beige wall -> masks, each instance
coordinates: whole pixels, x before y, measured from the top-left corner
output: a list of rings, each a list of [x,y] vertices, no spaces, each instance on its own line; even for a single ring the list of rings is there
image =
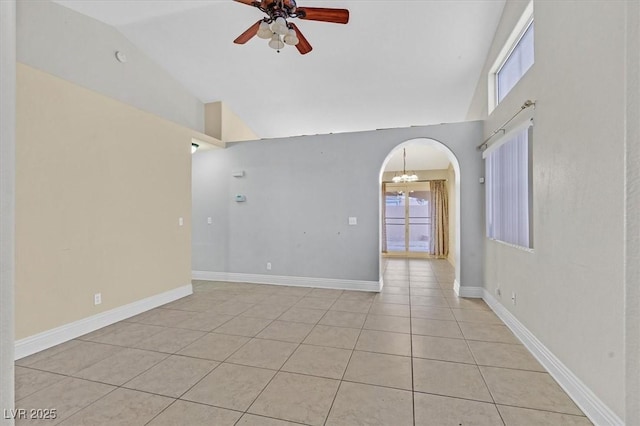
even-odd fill
[[[502,289],[501,303],[513,314],[608,406],[620,417],[624,418],[624,298],[623,275],[625,67],[625,1],[569,1],[555,2],[534,0],[535,35],[535,64],[486,121],[485,132],[486,136],[515,113],[526,99],[536,100],[533,146],[533,217],[534,251],[529,252],[486,240],[486,287],[493,295],[497,286]],[[469,112],[469,119],[487,118],[487,73],[527,2],[508,0]],[[517,305],[511,303],[511,292],[517,292]]]
[[[21,339],[140,299],[190,284],[191,138],[195,133],[178,125],[24,65],[18,63],[17,92],[16,310],[16,338]],[[93,306],[93,294],[102,293],[102,305]],[[184,217],[184,226],[178,227],[178,217]]]
[[[214,102],[206,104],[204,109],[205,115],[205,133],[210,136],[219,140],[224,143],[229,142],[255,140],[260,138],[223,102]]]

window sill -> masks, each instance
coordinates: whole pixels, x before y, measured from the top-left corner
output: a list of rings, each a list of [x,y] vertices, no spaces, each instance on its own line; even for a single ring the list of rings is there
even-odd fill
[[[522,251],[530,253],[534,253],[535,252],[533,248],[531,248],[525,247],[495,239],[491,238],[487,238],[487,240],[494,242],[498,244],[513,248]]]

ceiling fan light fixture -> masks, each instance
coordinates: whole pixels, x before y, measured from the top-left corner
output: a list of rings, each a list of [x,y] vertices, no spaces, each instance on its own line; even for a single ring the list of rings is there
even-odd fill
[[[271,38],[269,42],[269,47],[270,47],[276,50],[282,49],[284,46],[284,44],[280,37],[277,33],[274,33]]]
[[[318,7],[298,7],[297,0],[235,0],[233,1],[256,8],[268,16],[258,20],[233,41],[236,44],[245,44],[255,36],[265,39],[270,39],[269,46],[279,51],[284,44],[296,46],[299,53],[303,55],[308,54],[313,48],[306,38],[293,22],[288,20],[298,19],[343,24],[349,23],[349,10],[345,9]],[[272,33],[284,37],[277,40],[273,40]]]
[[[282,17],[278,17],[272,25],[271,28],[273,32],[279,35],[286,35],[288,31],[287,23],[285,19]]]
[[[269,39],[272,37],[273,33],[269,26],[269,25],[266,21],[262,21],[260,25],[257,34],[258,37],[264,39]]]
[[[299,40],[294,29],[289,29],[287,34],[284,38],[284,43],[285,43],[289,45],[297,45],[299,42]]]

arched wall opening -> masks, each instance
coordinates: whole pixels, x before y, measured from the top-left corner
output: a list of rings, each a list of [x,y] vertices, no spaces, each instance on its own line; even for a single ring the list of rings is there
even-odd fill
[[[453,247],[449,247],[454,251],[454,259],[456,291],[458,291],[460,281],[461,261],[461,193],[460,188],[461,176],[460,165],[456,156],[445,144],[434,139],[428,138],[417,138],[408,140],[397,145],[388,153],[381,166],[378,181],[378,187],[382,189],[383,175],[388,163],[395,153],[408,147],[418,145],[430,147],[445,154],[453,168],[455,178],[454,185],[455,206],[454,211],[454,223],[450,223],[449,226],[453,226],[455,230],[455,238],[453,242]],[[382,251],[383,225],[382,208],[385,201],[381,190],[379,190],[378,220],[379,228],[378,250],[379,256],[379,273],[381,278],[383,275],[384,261]]]

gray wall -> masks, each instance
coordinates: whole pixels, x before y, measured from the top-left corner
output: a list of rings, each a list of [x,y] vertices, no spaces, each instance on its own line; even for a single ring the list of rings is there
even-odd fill
[[[204,132],[204,106],[199,100],[178,83],[165,71],[143,54],[116,29],[72,10],[46,0],[23,0],[18,2],[17,11],[17,49],[18,61],[146,111],[200,132]],[[129,61],[123,64],[117,61],[114,55],[117,50],[125,52]]]
[[[414,138],[430,138],[442,142],[454,153],[461,167],[462,230],[461,255],[462,260],[460,281],[462,285],[481,286],[483,273],[483,190],[477,180],[483,174],[481,157],[474,147],[481,141],[482,122],[471,122],[365,132],[311,136],[236,143],[223,150],[197,152],[193,159],[193,270],[376,281],[379,277],[379,181],[381,168],[386,157],[397,145]],[[246,195],[247,202],[237,204],[233,199],[236,194]],[[230,175],[234,170],[245,170],[245,177],[237,178]],[[348,226],[348,216],[357,216],[358,226]],[[272,262],[272,271],[266,271],[266,262]],[[213,217],[213,224],[207,226],[207,217]]]
[[[627,2],[627,24],[626,28],[627,46],[626,82],[627,104],[626,120],[627,124],[626,139],[626,236],[625,283],[626,287],[625,298],[625,314],[626,332],[625,336],[626,354],[626,413],[625,420],[628,425],[640,424],[640,285],[640,216],[637,211],[640,204],[640,2]]]
[[[14,292],[15,186],[15,114],[16,110],[15,99],[15,40],[16,4],[14,0],[4,1],[0,2],[0,91],[1,95],[0,100],[0,413],[14,408]],[[15,422],[1,414],[0,421],[3,425],[11,425]]]
[[[470,119],[486,119],[485,132],[490,133],[515,113],[526,99],[536,100],[533,146],[533,217],[534,251],[528,252],[492,241],[486,241],[486,286],[492,295],[499,286],[503,295],[498,300],[620,418],[625,418],[625,293],[624,289],[625,147],[625,24],[627,9],[633,2],[611,1],[572,1],[554,2],[534,0],[535,40],[535,64],[491,114],[487,115],[487,77],[489,69],[527,3],[522,1],[508,0],[473,100],[469,115]],[[517,292],[517,305],[511,302],[511,292]],[[638,322],[637,315],[627,319]]]

